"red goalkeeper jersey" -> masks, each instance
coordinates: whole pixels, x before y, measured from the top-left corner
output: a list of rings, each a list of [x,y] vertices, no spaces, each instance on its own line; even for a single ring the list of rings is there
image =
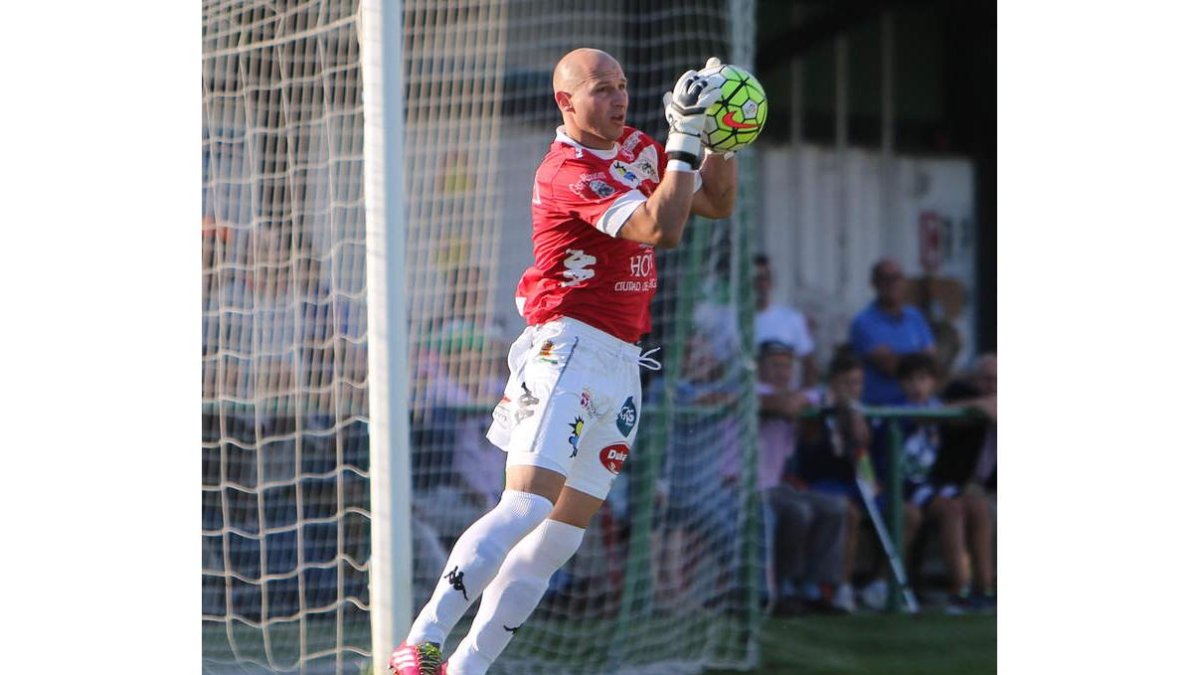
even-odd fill
[[[653,247],[616,237],[621,226],[657,187],[666,169],[666,153],[658,142],[632,127],[626,127],[614,150],[601,151],[585,148],[568,137],[560,126],[557,136],[536,173],[532,201],[532,233],[534,264],[525,271],[517,287],[516,304],[531,326],[563,317],[575,318],[627,342],[635,342],[650,329],[649,304],[658,284]]]

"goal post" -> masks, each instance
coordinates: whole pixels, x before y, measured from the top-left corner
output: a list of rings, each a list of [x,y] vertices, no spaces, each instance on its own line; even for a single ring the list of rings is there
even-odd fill
[[[369,365],[371,501],[372,517],[370,575],[372,658],[374,673],[386,673],[390,647],[399,644],[408,631],[413,611],[412,584],[411,488],[409,407],[408,320],[406,293],[406,209],[404,169],[404,74],[402,0],[362,0],[359,15],[363,84],[363,148]]]

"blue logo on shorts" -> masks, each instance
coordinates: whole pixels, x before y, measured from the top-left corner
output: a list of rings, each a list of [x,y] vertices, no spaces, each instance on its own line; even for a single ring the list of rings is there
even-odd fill
[[[616,418],[616,424],[618,428],[627,438],[632,431],[637,422],[638,414],[631,395],[623,404]]]

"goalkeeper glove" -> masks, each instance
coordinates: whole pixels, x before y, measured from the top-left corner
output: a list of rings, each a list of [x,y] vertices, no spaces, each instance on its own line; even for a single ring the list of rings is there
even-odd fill
[[[666,148],[668,159],[676,159],[686,162],[694,170],[698,169],[702,155],[701,135],[705,124],[705,111],[720,98],[721,91],[719,83],[715,88],[709,78],[693,70],[689,70],[679,78],[673,91],[665,93],[663,99],[666,117],[670,127]]]

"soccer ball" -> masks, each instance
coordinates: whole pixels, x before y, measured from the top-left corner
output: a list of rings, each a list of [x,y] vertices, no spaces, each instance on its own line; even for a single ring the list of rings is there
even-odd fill
[[[758,137],[766,121],[768,108],[766,95],[759,81],[746,69],[731,64],[723,64],[716,68],[716,75],[722,77],[721,98],[706,110],[705,128],[701,136],[702,143],[712,151],[736,151],[748,146]]]

